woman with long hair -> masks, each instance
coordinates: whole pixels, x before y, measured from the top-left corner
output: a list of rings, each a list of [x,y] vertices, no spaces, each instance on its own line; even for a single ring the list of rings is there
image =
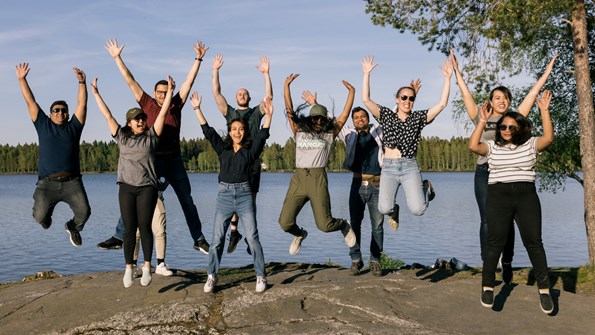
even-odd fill
[[[488,227],[488,238],[483,265],[481,304],[486,307],[492,307],[494,300],[495,273],[499,257],[507,241],[509,230],[514,228],[510,223],[515,220],[532,265],[539,291],[541,310],[549,315],[553,310],[553,303],[549,292],[550,286],[546,256],[541,237],[542,233],[542,217],[540,201],[535,188],[535,166],[537,154],[547,148],[553,141],[554,133],[549,111],[551,94],[547,89],[537,101],[541,116],[543,129],[543,136],[531,136],[531,124],[522,114],[512,111],[505,112],[496,124],[497,130],[495,140],[482,141],[481,136],[488,121],[493,114],[493,109],[487,101],[482,104],[479,121],[469,141],[468,147],[472,152],[486,157],[489,165],[489,175],[486,206],[486,215]]]
[[[98,107],[106,120],[111,134],[118,144],[119,154],[117,181],[119,188],[119,200],[121,217],[125,226],[124,239],[124,254],[126,263],[123,284],[127,288],[133,285],[133,262],[137,228],[140,232],[142,249],[145,263],[142,269],[141,286],[148,286],[151,281],[151,261],[153,245],[153,237],[151,227],[152,219],[158,196],[158,180],[155,168],[155,155],[157,143],[164,127],[165,119],[169,109],[175,84],[173,80],[169,75],[166,95],[159,114],[153,126],[147,130],[147,115],[139,108],[131,108],[126,114],[126,126],[121,128],[99,93],[96,77],[91,85]]]
[[[263,251],[259,238],[254,209],[251,187],[252,167],[264,149],[269,132],[273,110],[271,99],[267,97],[261,105],[265,118],[262,128],[258,130],[254,139],[251,139],[249,128],[245,120],[241,119],[234,120],[228,124],[227,135],[223,140],[214,128],[209,126],[200,106],[203,97],[199,98],[198,93],[194,92],[190,100],[205,136],[209,141],[219,158],[220,165],[219,180],[219,191],[217,197],[212,240],[209,251],[208,279],[204,287],[204,292],[209,293],[213,291],[217,282],[219,269],[224,247],[225,236],[230,224],[229,218],[235,213],[244,227],[247,242],[254,261],[254,267],[256,274],[256,292],[263,292],[266,288],[265,264]]]
[[[326,107],[316,103],[316,94],[312,95],[309,91],[303,91],[302,98],[308,103],[300,105],[295,111],[290,90],[290,85],[300,74],[290,74],[284,81],[284,99],[288,121],[296,141],[296,152],[295,171],[291,179],[279,219],[280,226],[286,232],[292,234],[294,238],[289,248],[290,255],[295,255],[300,250],[302,242],[307,236],[307,231],[297,225],[296,218],[306,202],[310,201],[316,225],[323,232],[341,231],[348,246],[353,247],[356,242],[355,235],[348,220],[332,217],[327,175],[325,169],[328,163],[330,151],[334,140],[341,130],[349,116],[354,100],[355,88],[346,81],[342,81],[349,92],[343,111],[338,118],[331,117]],[[299,113],[309,105],[311,107],[307,116]]]

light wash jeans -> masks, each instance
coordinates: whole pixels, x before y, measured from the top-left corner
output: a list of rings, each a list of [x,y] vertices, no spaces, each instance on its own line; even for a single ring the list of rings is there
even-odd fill
[[[428,192],[422,185],[422,180],[418,165],[415,158],[384,158],[381,175],[378,205],[378,210],[383,214],[388,215],[392,212],[396,199],[399,186],[403,185],[406,198],[407,206],[414,215],[419,216],[423,215],[429,204]]]
[[[349,200],[349,205],[351,225],[356,237],[356,244],[350,248],[350,256],[352,261],[357,261],[362,259],[360,244],[361,244],[361,227],[365,211],[367,204],[371,227],[370,256],[370,261],[378,261],[383,250],[383,243],[384,231],[383,226],[384,216],[378,210],[378,205],[379,189],[371,185],[362,186],[362,179],[354,178],[352,181]]]
[[[265,276],[264,256],[262,247],[259,240],[256,220],[254,212],[250,182],[236,183],[231,183],[219,182],[212,240],[209,250],[209,257],[208,274],[214,275],[218,274],[224,247],[226,232],[229,226],[229,219],[234,212],[238,215],[239,222],[243,225],[246,239],[253,256],[255,272],[257,276]]]

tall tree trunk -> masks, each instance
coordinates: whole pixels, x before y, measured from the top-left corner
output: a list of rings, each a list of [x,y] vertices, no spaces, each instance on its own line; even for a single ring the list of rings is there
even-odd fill
[[[589,56],[585,2],[582,0],[576,0],[572,13],[571,25],[573,36],[574,60],[575,67],[574,72],[577,85],[577,91],[580,131],[580,148],[583,173],[584,187],[584,202],[585,210],[584,215],[588,245],[589,263],[595,266],[595,120],[593,102],[593,96],[589,66]]]

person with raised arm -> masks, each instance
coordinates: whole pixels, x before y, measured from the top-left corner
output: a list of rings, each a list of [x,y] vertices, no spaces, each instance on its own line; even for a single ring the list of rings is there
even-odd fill
[[[141,286],[148,286],[151,281],[151,261],[153,245],[153,236],[151,228],[151,223],[158,196],[159,183],[155,163],[155,158],[159,139],[164,130],[165,120],[169,111],[175,86],[173,79],[169,75],[166,91],[160,111],[155,120],[152,127],[148,128],[147,115],[141,108],[132,108],[127,111],[125,127],[121,127],[116,120],[100,94],[96,78],[91,85],[96,102],[100,111],[106,119],[110,133],[117,143],[119,150],[117,181],[119,188],[118,193],[121,217],[125,227],[124,240],[125,271],[123,279],[124,288],[132,287],[133,281],[133,274],[132,263],[136,240],[137,228],[140,232],[144,261],[142,269]]]
[[[486,202],[489,174],[489,168],[486,156],[478,155],[474,179],[474,186],[475,196],[480,215],[480,231],[479,229],[481,258],[484,261],[488,235],[488,230],[486,214]],[[496,123],[510,108],[512,97],[511,91],[506,86],[499,86],[491,90],[489,97],[489,103],[492,109],[492,113],[485,126],[481,138],[482,142],[489,140],[494,140],[497,132]],[[451,49],[451,58],[456,78],[456,82],[459,87],[465,107],[471,121],[477,126],[479,119],[479,108],[471,92],[466,84],[458,66],[458,62],[454,53]],[[545,84],[553,68],[557,55],[555,55],[547,66],[544,73],[533,86],[516,110],[525,117],[528,115],[539,93]],[[514,254],[515,232],[514,228],[509,230],[509,235],[501,256],[502,278],[505,284],[511,284],[513,276],[512,267],[512,263]],[[511,220],[511,227],[513,223]]]
[[[483,264],[481,300],[482,306],[492,308],[494,303],[495,276],[498,260],[507,242],[513,219],[517,224],[522,240],[530,259],[538,288],[541,310],[548,315],[553,311],[554,307],[550,292],[550,283],[546,256],[542,240],[542,219],[541,206],[535,185],[535,166],[538,153],[544,151],[554,140],[554,131],[549,112],[549,106],[552,98],[550,91],[545,90],[537,103],[541,115],[543,130],[543,136],[533,136],[530,122],[520,112],[506,111],[496,123],[496,139],[483,142],[481,138],[487,123],[494,113],[494,109],[488,100],[482,104],[477,125],[469,140],[468,147],[472,152],[486,157],[489,165],[489,175],[486,206],[486,214],[488,229],[488,237]]]
[[[30,70],[29,63],[21,63],[16,66],[16,74],[29,114],[38,135],[39,144],[38,177],[34,194],[33,217],[44,229],[48,229],[52,223],[52,215],[56,205],[60,202],[66,202],[73,211],[74,217],[65,223],[65,228],[72,245],[79,248],[82,244],[82,238],[80,234],[91,214],[91,210],[88,199],[82,180],[80,168],[80,138],[86,121],[87,109],[87,97],[86,76],[84,72],[78,68],[72,68],[78,81],[77,105],[73,116],[69,120],[69,107],[65,100],[54,101],[50,107],[50,116],[44,113],[34,97],[27,80],[27,76]]]
[[[219,72],[224,63],[222,54],[218,54],[214,58],[212,66],[213,71],[212,80],[213,93],[217,107],[225,118],[228,125],[233,121],[239,119],[245,120],[252,138],[256,138],[255,137],[260,128],[261,121],[264,115],[262,108],[263,102],[253,108],[249,106],[251,99],[250,94],[247,89],[241,88],[236,91],[236,100],[237,108],[231,107],[221,92],[221,87],[219,77]],[[260,58],[260,64],[256,67],[264,76],[265,88],[266,94],[263,100],[267,98],[273,99],[273,92],[269,70],[270,68],[270,62],[268,58],[264,56]],[[261,173],[261,161],[259,157],[254,163],[251,181],[251,189],[253,193],[253,207],[256,212],[256,197],[259,190]],[[238,218],[235,213],[230,219],[230,231],[229,242],[227,252],[231,253],[236,249],[237,243],[241,240],[242,236],[237,230],[238,224]]]
[[[353,247],[356,243],[356,237],[348,220],[332,217],[331,207],[326,170],[333,141],[342,129],[348,117],[354,101],[355,89],[351,84],[344,80],[342,82],[349,92],[343,111],[337,119],[331,116],[325,106],[316,103],[316,94],[312,94],[308,91],[302,92],[302,97],[306,102],[294,110],[290,89],[290,85],[300,74],[290,74],[284,81],[284,99],[288,122],[296,141],[296,152],[295,171],[291,179],[279,219],[279,224],[284,231],[294,236],[289,248],[290,255],[295,255],[300,249],[303,241],[308,235],[306,230],[299,227],[296,221],[298,214],[306,203],[310,201],[316,225],[323,232],[341,231],[348,247]],[[311,106],[307,116],[300,113],[304,108]]]
[[[269,132],[273,110],[271,99],[267,97],[261,105],[261,110],[266,116],[261,130],[260,128],[253,139],[250,134],[247,123],[244,119],[239,118],[229,123],[226,138],[222,139],[215,129],[209,126],[200,107],[202,99],[196,91],[191,98],[192,105],[205,136],[209,141],[219,158],[220,170],[218,177],[219,183],[219,191],[217,197],[214,219],[212,243],[209,253],[208,277],[203,290],[207,293],[213,292],[218,279],[218,274],[223,251],[226,232],[229,225],[229,219],[233,213],[237,215],[244,228],[248,245],[253,258],[256,277],[256,292],[263,292],[266,288],[266,280],[264,254],[259,239],[251,187],[252,169],[254,164],[264,149]]]

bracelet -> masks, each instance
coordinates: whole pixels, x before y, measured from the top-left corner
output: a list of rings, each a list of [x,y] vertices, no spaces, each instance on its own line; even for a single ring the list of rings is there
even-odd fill
[[[204,60],[201,58],[197,57],[194,59],[202,62]]]
[[[200,106],[196,106],[194,107],[193,105],[193,109],[196,110],[200,109]]]
[[[87,82],[83,81],[79,81],[79,84],[84,84]]]

